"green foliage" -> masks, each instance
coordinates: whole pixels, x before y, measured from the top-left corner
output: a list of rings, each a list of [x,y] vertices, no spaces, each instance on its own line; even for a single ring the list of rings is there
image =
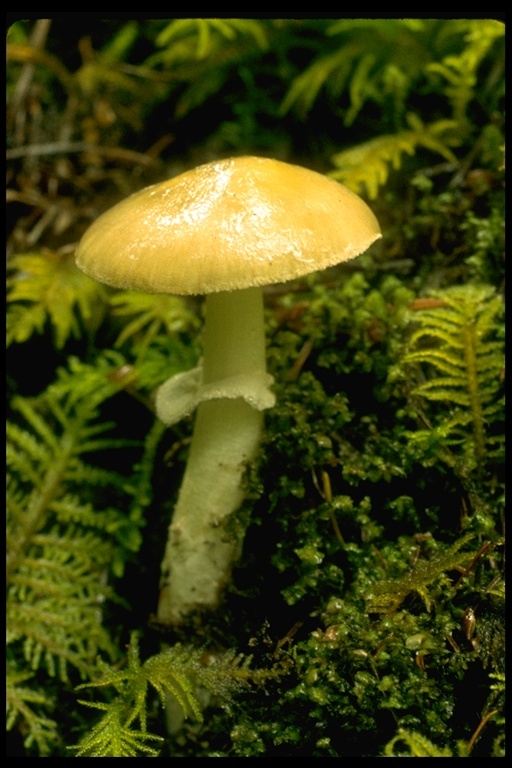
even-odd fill
[[[32,699],[18,684],[28,679],[27,672],[44,669],[47,674],[67,683],[70,668],[87,678],[94,672],[96,656],[100,651],[114,657],[115,647],[101,619],[104,601],[116,599],[109,582],[109,573],[121,574],[126,555],[140,546],[139,524],[122,510],[127,498],[126,480],[115,472],[94,465],[83,457],[98,452],[127,450],[129,442],[105,436],[111,425],[97,422],[99,405],[116,393],[117,387],[106,379],[98,386],[99,373],[96,369],[96,377],[90,378],[85,392],[72,386],[82,378],[68,373],[38,398],[16,398],[11,402],[12,413],[7,425],[7,623],[11,675],[9,727],[20,717],[25,721],[27,746],[35,742],[47,752],[47,725],[27,709],[27,702],[44,703],[36,687]]]
[[[412,388],[412,394],[429,401],[445,403],[447,407],[428,429],[416,431],[410,435],[412,450],[417,445],[436,444],[447,461],[454,462],[444,447],[449,446],[453,453],[458,454],[465,467],[465,473],[482,467],[482,463],[499,457],[503,447],[504,435],[491,432],[493,426],[503,420],[502,378],[504,367],[503,328],[503,298],[492,287],[470,284],[435,293],[438,304],[417,312],[419,327],[413,331],[403,362],[422,369],[423,376],[416,375],[417,384]]]
[[[336,168],[332,175],[359,193],[366,191],[372,199],[386,182],[391,169],[401,168],[403,153],[412,155],[419,146],[440,154],[450,162],[456,161],[451,147],[460,144],[468,129],[467,109],[475,97],[479,69],[495,42],[504,36],[504,24],[491,20],[453,20],[442,25],[434,20],[354,20],[336,21],[324,31],[329,45],[329,38],[338,44],[334,50],[317,56],[309,66],[295,78],[281,106],[283,115],[295,106],[304,117],[310,110],[324,87],[335,103],[344,104],[344,95],[348,95],[348,106],[339,107],[345,126],[351,126],[368,102],[376,102],[385,111],[389,103],[393,104],[395,122],[409,122],[410,129],[378,136],[337,153],[331,158]],[[443,77],[447,83],[443,91],[452,110],[442,119],[424,124],[421,115],[406,107],[414,89],[420,87],[428,91],[433,72]],[[443,55],[448,41],[456,44],[449,54]]]
[[[187,307],[183,299],[163,294],[154,295],[120,291],[112,295],[111,302],[113,309],[113,317],[133,317],[124,327],[115,343],[115,347],[120,347],[129,339],[133,337],[142,338],[142,343],[137,350],[139,357],[143,357],[145,351],[160,333],[176,334],[180,332],[197,329],[198,325],[197,318]]]
[[[28,748],[35,744],[40,755],[50,754],[58,736],[58,725],[56,721],[51,719],[45,715],[44,710],[53,711],[54,702],[51,696],[40,686],[35,686],[32,679],[34,675],[29,672],[17,670],[14,664],[8,662],[6,681],[6,731],[12,730],[20,720],[26,726],[27,734],[24,745]],[[30,685],[24,684],[32,680]]]
[[[454,752],[459,752],[459,745],[447,738],[449,726],[466,705],[459,700],[459,692],[474,658],[465,648],[458,645],[460,612],[454,597],[459,582],[458,598],[464,604],[470,597],[462,595],[468,586],[467,581],[452,577],[472,555],[460,551],[467,538],[448,548],[429,539],[420,544],[404,536],[399,543],[386,543],[382,538],[372,541],[373,557],[363,543],[350,542],[345,545],[345,583],[339,582],[338,593],[330,587],[331,597],[322,610],[320,625],[293,648],[299,682],[281,701],[281,735],[288,734],[288,754],[301,754],[301,748],[311,756],[370,755],[366,740],[378,735],[385,745],[398,728],[423,733],[422,737]],[[414,571],[429,549],[432,581],[430,592],[431,610],[426,612],[412,595],[395,610],[377,617],[369,615],[363,604],[355,596],[361,594],[360,584],[351,584],[351,573],[375,587],[377,574],[397,568],[397,551],[400,547],[404,559],[400,566]],[[302,729],[298,740],[287,727],[289,713],[295,708],[301,712]],[[262,723],[258,730],[264,743],[260,745],[260,754],[272,752],[269,728]],[[409,576],[395,582],[399,589]],[[481,577],[488,579],[483,568]],[[412,557],[418,561],[411,567]]]
[[[156,38],[155,45],[159,50],[148,59],[146,64],[151,67],[161,68],[172,73],[172,78],[189,83],[176,103],[176,116],[182,117],[218,93],[230,76],[232,67],[242,63],[268,48],[267,34],[264,21],[250,19],[175,19],[161,29]]]
[[[386,613],[396,611],[407,596],[412,592],[418,593],[424,602],[427,611],[431,611],[433,602],[427,588],[439,579],[448,571],[463,568],[469,564],[474,557],[475,552],[459,552],[472,536],[463,537],[446,551],[430,560],[419,559],[411,570],[400,578],[389,580],[379,580],[371,587],[371,592],[365,595],[367,603],[367,610],[371,613]],[[449,581],[445,578],[442,589],[448,589]]]
[[[56,253],[34,254],[20,254],[12,258],[9,264],[12,274],[8,281],[7,344],[25,342],[35,333],[42,333],[45,329],[46,323],[50,322],[53,329],[56,349],[61,349],[70,337],[79,338],[84,327],[94,327],[106,297],[105,288],[89,278],[76,268],[74,261],[67,256],[62,256]]]
[[[303,113],[308,112],[323,87],[335,99],[348,92],[350,105],[344,114],[344,125],[352,125],[365,103],[370,100],[382,103],[387,96],[395,99],[395,107],[400,107],[415,78],[421,71],[427,51],[422,47],[422,36],[418,31],[428,34],[433,25],[420,21],[420,27],[413,30],[408,20],[353,19],[326,24],[324,32],[325,38],[324,45],[332,47],[332,51],[318,56],[299,76],[294,79],[282,105],[282,111],[286,112],[294,105]],[[405,50],[411,57],[406,61]],[[413,47],[415,55],[410,55]]]
[[[368,100],[383,104],[391,98],[395,110],[399,114],[412,90],[418,82],[436,72],[448,82],[445,93],[452,106],[455,120],[464,120],[467,107],[476,90],[478,70],[494,42],[504,36],[504,24],[493,20],[452,20],[440,24],[438,20],[376,19],[339,20],[325,27],[326,45],[332,40],[335,46],[333,51],[319,56],[294,80],[282,106],[282,111],[286,113],[296,103],[303,112],[309,111],[322,88],[326,88],[331,96],[337,98],[346,90],[350,96],[350,105],[344,114],[344,125],[352,124]]]
[[[398,733],[386,746],[384,752],[384,756],[389,757],[405,756],[416,757],[453,757],[452,751],[448,748],[439,748],[420,734],[416,732],[410,732],[405,729],[399,729]],[[396,744],[402,744],[403,746],[399,748]],[[403,751],[405,746],[406,751]]]
[[[239,36],[252,38],[262,50],[268,46],[264,25],[256,19],[178,19],[171,22],[162,29],[158,35],[156,41],[157,46],[166,49],[156,60],[162,59],[167,64],[171,64],[175,61],[188,60],[192,54],[197,59],[205,58],[210,55],[219,53],[228,42],[234,40]]]
[[[276,675],[262,670],[252,671],[249,667],[251,659],[228,652],[206,662],[204,649],[198,649],[177,644],[151,657],[141,664],[137,638],[133,633],[128,650],[128,665],[124,668],[112,668],[105,664],[101,665],[102,675],[99,680],[80,686],[82,688],[113,687],[117,694],[108,704],[86,701],[80,701],[86,706],[106,712],[76,749],[78,756],[108,757],[157,756],[157,752],[146,743],[151,740],[163,742],[161,737],[147,732],[148,687],[152,687],[157,692],[163,709],[169,706],[169,699],[176,701],[184,716],[202,721],[203,717],[197,693],[197,685],[203,686],[220,698],[227,699],[250,682],[261,682]],[[140,723],[140,730],[135,728],[136,721]]]
[[[462,125],[467,119],[467,108],[475,94],[478,71],[482,63],[495,41],[502,38],[505,30],[503,23],[493,20],[475,20],[454,21],[452,30],[445,30],[446,35],[458,35],[463,38],[465,45],[461,52],[457,54],[451,53],[445,56],[438,62],[432,62],[427,65],[427,72],[439,74],[447,82],[444,91],[452,106],[454,118]]]
[[[397,170],[401,167],[403,152],[412,156],[418,147],[425,147],[441,155],[450,162],[455,162],[455,156],[448,145],[452,140],[453,130],[456,126],[455,121],[443,120],[425,127],[416,115],[409,115],[408,119],[411,129],[394,134],[381,136],[338,153],[331,158],[336,168],[330,175],[343,183],[357,193],[362,194],[366,192],[370,198],[375,199],[380,188],[386,183],[391,168]]]
[[[500,263],[504,260],[505,244],[504,211],[499,207],[493,207],[488,216],[482,218],[478,217],[472,212],[468,213],[462,228],[468,233],[468,238],[472,238],[474,245],[473,254],[466,260],[471,269],[472,276],[475,282],[492,283],[493,266],[496,262]]]
[[[280,594],[297,615],[304,617],[312,600],[324,626],[308,633],[293,649],[300,682],[282,697],[278,708],[280,727],[273,727],[263,716],[242,720],[233,735],[237,754],[248,756],[277,754],[321,756],[368,755],[366,739],[377,738],[383,747],[395,734],[394,719],[406,730],[455,755],[468,746],[445,738],[461,706],[458,697],[476,653],[466,648],[460,628],[461,606],[479,602],[494,580],[484,567],[478,568],[478,578],[461,577],[475,560],[474,535],[460,536],[458,513],[461,471],[453,462],[446,466],[443,452],[413,452],[410,447],[412,410],[406,400],[415,384],[408,363],[406,380],[388,375],[403,353],[402,347],[422,325],[422,314],[450,307],[436,299],[417,300],[398,277],[369,271],[364,276],[357,272],[338,282],[310,286],[309,293],[282,297],[289,319],[273,336],[276,379],[283,382],[275,409],[267,416],[268,441],[265,455],[270,467],[279,466],[277,477],[269,486],[271,509],[279,532],[272,562],[284,583]],[[466,484],[473,509],[462,524],[496,540],[503,500],[489,495],[489,485]],[[495,664],[503,656],[498,618],[481,610],[480,637]],[[485,290],[477,309],[492,318],[480,343],[501,338],[499,293]],[[424,418],[449,418],[453,403],[424,399]],[[496,459],[487,451],[481,462],[493,474]],[[462,347],[451,338],[464,336],[462,321],[450,337],[457,350]],[[473,296],[468,288],[456,290],[458,312],[460,297]],[[300,711],[300,735],[295,729],[294,709]],[[445,539],[421,532],[442,529]],[[490,684],[483,674],[480,685],[490,695]],[[467,741],[479,724],[467,725]],[[427,349],[439,343],[425,336]],[[469,420],[464,434],[472,443]],[[469,588],[477,584],[477,597]]]
[[[303,19],[177,19],[122,23],[96,51],[89,45],[82,45],[82,64],[73,72],[45,53],[28,51],[27,37],[19,43],[16,24],[11,33],[8,51],[14,72],[31,54],[38,63],[37,74],[51,101],[52,83],[56,78],[68,94],[70,114],[79,114],[75,139],[83,143],[95,177],[111,158],[151,167],[154,155],[121,149],[123,135],[141,134],[152,111],[165,123],[160,133],[152,138],[156,147],[186,140],[187,119],[194,112],[200,125],[205,114],[210,125],[212,112],[217,116],[207,142],[215,153],[261,151],[294,154],[304,152],[300,142],[309,141],[310,155],[315,145],[308,137],[308,121],[322,134],[326,109],[338,119],[326,142],[329,155],[334,156],[335,173],[353,187],[373,194],[386,182],[391,168],[398,170],[412,152],[422,146],[454,162],[453,148],[475,140],[471,109],[481,104],[488,112],[499,111],[502,91],[504,24],[490,19]],[[373,127],[363,139],[355,123]],[[295,130],[300,137],[296,146],[289,145]],[[339,124],[346,128],[341,142]],[[65,205],[72,210],[73,202],[68,198]],[[67,123],[61,133],[70,134]]]
[[[131,727],[132,723],[127,717],[123,703],[121,699],[117,699],[110,705],[97,704],[93,705],[86,702],[80,702],[97,709],[107,712],[100,721],[84,739],[77,752],[77,756],[108,757],[125,757],[158,756],[158,751],[150,746],[148,742],[161,742],[162,738]]]

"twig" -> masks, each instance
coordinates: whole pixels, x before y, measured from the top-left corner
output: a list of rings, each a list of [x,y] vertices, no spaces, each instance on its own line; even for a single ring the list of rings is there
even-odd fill
[[[67,154],[83,152],[89,152],[98,154],[115,159],[146,165],[151,165],[157,162],[155,159],[147,155],[123,148],[100,146],[84,142],[69,142],[63,141],[41,144],[34,144],[13,148],[6,151],[6,160],[12,160],[29,156],[39,156],[59,154]]]
[[[14,119],[18,109],[25,99],[28,91],[30,87],[35,70],[35,63],[32,61],[27,61],[21,70],[18,80],[14,89],[11,101],[9,105],[8,120],[11,123]],[[45,45],[51,24],[51,19],[39,19],[35,24],[30,38],[29,45],[35,49],[42,49]]]
[[[481,721],[472,736],[468,744],[468,751],[471,752],[477,739],[484,728],[487,724],[489,720],[500,711],[496,709],[486,715]]]
[[[474,557],[468,566],[463,570],[461,575],[455,585],[457,589],[459,585],[463,580],[470,572],[477,561],[485,552],[489,547],[491,545],[491,541],[486,541],[479,550]]]

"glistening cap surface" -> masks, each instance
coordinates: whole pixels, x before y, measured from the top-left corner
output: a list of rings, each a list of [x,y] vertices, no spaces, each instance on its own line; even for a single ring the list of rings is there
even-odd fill
[[[271,159],[247,156],[207,163],[170,180],[146,188],[132,195],[100,216],[85,233],[76,251],[76,262],[80,269],[96,280],[116,287],[154,293],[197,294],[232,290],[287,281],[355,257],[381,236],[377,220],[363,200],[337,182],[306,168]]]

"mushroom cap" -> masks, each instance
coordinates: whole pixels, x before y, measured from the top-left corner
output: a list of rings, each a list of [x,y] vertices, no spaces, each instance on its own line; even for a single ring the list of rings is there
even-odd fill
[[[83,235],[76,252],[76,261],[79,268],[95,280],[120,288],[154,293],[187,294],[204,294],[284,282],[353,258],[364,251],[381,236],[377,220],[363,200],[347,188],[319,173],[277,160],[250,156],[245,156],[211,162],[135,193],[100,216]]]

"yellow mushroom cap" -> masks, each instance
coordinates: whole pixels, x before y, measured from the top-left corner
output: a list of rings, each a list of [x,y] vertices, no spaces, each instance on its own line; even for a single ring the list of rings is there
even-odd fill
[[[96,280],[116,287],[154,293],[185,294],[204,294],[284,282],[353,258],[367,249],[381,234],[377,219],[361,198],[337,182],[311,170],[272,159],[245,156],[207,163],[167,181],[150,186],[130,196],[99,217],[84,234],[77,248],[76,261],[79,268]]]

